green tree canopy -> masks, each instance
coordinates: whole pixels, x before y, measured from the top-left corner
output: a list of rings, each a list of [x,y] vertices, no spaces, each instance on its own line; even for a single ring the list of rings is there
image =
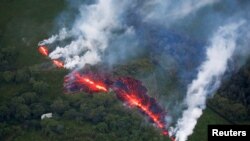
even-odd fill
[[[3,77],[6,82],[12,82],[14,80],[15,74],[15,73],[10,71],[6,71],[3,73]]]
[[[40,94],[44,94],[45,93],[48,91],[48,84],[42,81],[37,81],[33,82],[33,87],[34,91]]]

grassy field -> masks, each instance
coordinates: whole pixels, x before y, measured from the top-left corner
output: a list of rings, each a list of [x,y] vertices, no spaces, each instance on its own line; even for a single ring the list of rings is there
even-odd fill
[[[41,40],[50,36],[53,31],[55,23],[55,19],[59,14],[65,7],[65,0],[0,0],[0,47],[14,47],[18,52],[18,58],[14,65],[17,68],[29,67],[49,61],[41,56],[37,53],[37,43]],[[50,99],[55,99],[62,94],[62,87],[63,77],[67,72],[63,70],[59,71],[55,70],[49,71],[43,71],[37,73],[37,78],[49,84],[49,92],[43,98]],[[190,141],[206,141],[207,135],[207,124],[227,124],[227,121],[226,121],[209,109],[205,110],[203,115],[199,121],[194,133],[190,138]],[[9,100],[15,94],[26,86],[22,84],[1,84],[0,89],[0,103]],[[24,132],[16,137],[11,136],[6,140],[23,141],[44,141],[48,139],[42,135],[39,131],[27,131],[29,132]],[[72,131],[76,131],[85,135],[82,139],[87,141],[88,130],[91,125],[87,125],[87,123],[83,125],[79,124],[75,121],[65,121],[64,123],[67,128]],[[80,138],[82,136],[76,138]]]

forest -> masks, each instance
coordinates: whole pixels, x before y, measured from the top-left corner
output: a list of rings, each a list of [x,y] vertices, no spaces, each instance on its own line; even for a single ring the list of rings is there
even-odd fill
[[[63,94],[63,79],[69,70],[57,69],[51,64],[49,59],[41,56],[37,51],[37,43],[43,39],[50,36],[55,29],[53,27],[54,21],[66,6],[65,0],[1,0],[0,9],[0,140],[5,141],[45,141],[56,140],[67,141],[69,140],[78,141],[166,141],[170,139],[162,135],[159,130],[152,125],[137,109],[130,109],[117,100],[114,94],[111,92],[107,94],[99,93],[94,95],[82,92],[75,94]],[[215,95],[211,96],[208,102],[208,107],[199,121],[193,135],[190,137],[190,141],[206,141],[207,124],[249,124],[250,120],[250,58],[246,64],[236,71],[229,77],[224,79],[221,86]],[[156,65],[146,59],[139,59],[117,67],[112,74],[116,76],[123,75],[135,75],[142,78],[150,73]],[[165,87],[160,90],[167,95],[175,83],[171,80],[161,83]],[[41,120],[41,115],[47,113],[53,113],[53,118]],[[175,70],[170,75],[175,78]]]

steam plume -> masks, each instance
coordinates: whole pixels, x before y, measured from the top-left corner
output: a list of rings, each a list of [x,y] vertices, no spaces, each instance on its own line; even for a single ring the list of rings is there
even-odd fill
[[[206,108],[206,100],[208,95],[216,90],[220,84],[220,80],[222,76],[226,70],[228,61],[232,56],[236,47],[237,31],[240,26],[245,22],[243,21],[239,21],[241,22],[229,24],[225,26],[218,28],[220,29],[216,32],[211,40],[211,45],[207,49],[206,53],[207,57],[206,61],[201,65],[196,79],[192,81],[188,88],[187,95],[185,101],[187,108],[183,113],[182,118],[178,121],[177,125],[177,129],[176,136],[178,141],[186,141],[188,136],[191,135],[199,117],[202,115],[202,111]]]
[[[131,54],[136,54],[136,47],[139,47],[137,39],[133,23],[128,22],[128,16],[136,16],[133,18],[143,19],[152,23],[160,22],[166,18],[168,23],[186,16],[191,13],[196,11],[201,8],[219,0],[208,0],[202,1],[192,0],[182,1],[177,3],[169,0],[167,1],[160,0],[146,1],[120,0],[97,0],[90,4],[83,3],[78,9],[80,14],[73,23],[72,28],[69,30],[62,28],[58,34],[50,37],[50,38],[40,42],[38,46],[52,44],[58,41],[61,42],[68,38],[72,40],[58,46],[50,53],[49,57],[52,59],[62,59],[65,63],[64,67],[69,69],[82,68],[87,63],[93,65],[103,60],[103,54],[108,47],[117,46],[116,53],[110,54],[104,57],[109,62],[113,63],[116,59],[118,63],[120,58],[125,58]],[[126,15],[132,11],[128,11],[130,10],[134,11],[132,15]],[[162,17],[165,13],[169,13],[167,17]],[[154,21],[156,17],[158,21]],[[130,25],[126,24],[130,23]]]
[[[166,23],[164,24],[169,24],[173,22],[186,16],[195,12],[201,8],[211,4],[221,1],[219,0],[185,0],[181,1],[163,0],[154,0],[146,3],[144,6],[145,9],[150,9],[148,13],[143,12],[143,14],[145,18],[146,21],[158,20],[160,20]]]
[[[59,46],[48,56],[52,59],[57,59],[59,58],[64,60],[65,64],[65,68],[71,69],[76,68],[81,68],[87,63],[92,65],[97,63],[101,60],[101,56],[100,56],[107,47],[113,31],[114,30],[123,28],[118,19],[122,13],[116,9],[122,9],[122,6],[126,6],[125,2],[116,3],[111,0],[99,0],[96,4],[84,5],[80,6],[79,10],[80,14],[79,18],[76,19],[70,31],[67,31],[64,27],[58,35],[54,35],[50,38],[43,41],[38,44],[41,45],[46,45],[54,43],[56,41],[60,41],[66,38],[73,38],[73,40],[69,43],[64,46]]]
[[[206,40],[211,34],[206,31],[211,31],[231,19],[233,13],[237,17],[247,17],[240,13],[245,10],[236,8],[236,1],[232,0],[220,2],[220,0],[183,0],[179,1],[169,0],[153,0],[149,1],[143,0],[96,0],[92,3],[84,3],[78,6],[79,14],[73,23],[72,27],[68,29],[64,28],[57,34],[39,43],[39,45],[48,45],[50,51],[53,51],[48,55],[52,59],[57,59],[62,60],[65,64],[65,68],[70,69],[80,69],[87,63],[93,65],[105,60],[112,63],[117,62],[122,63],[119,58],[129,58],[128,56],[135,53],[138,48],[142,48],[146,46],[150,46],[151,41],[155,50],[168,46],[171,49],[160,52],[163,54],[167,52],[171,54],[175,54],[179,57],[181,61],[186,62],[182,55],[188,54],[189,49],[184,50],[183,46],[190,47],[182,43],[173,50],[173,45],[177,42],[181,42],[180,38],[173,36],[165,36],[169,33],[167,28],[179,27],[177,23],[184,18],[179,24],[184,25],[192,31],[186,33],[186,29],[177,29],[182,33],[189,35],[193,33],[200,35],[203,33],[207,35],[202,39]],[[220,83],[220,79],[226,70],[228,61],[235,52],[238,29],[244,22],[228,24],[222,27],[214,34],[210,41],[211,45],[207,49],[206,53],[207,57],[205,62],[201,65],[196,79],[189,85],[185,101],[187,108],[178,122],[176,128],[177,132],[176,136],[179,141],[185,141],[190,134],[192,133],[197,121],[206,105],[205,104],[207,96],[215,91],[218,87]],[[234,7],[229,10],[217,7],[217,9],[213,7],[208,8],[199,15],[199,10],[207,6],[218,2],[218,6],[225,3]],[[195,50],[196,46],[191,46],[194,48],[189,48],[194,53],[189,56],[202,52]],[[244,47],[249,45],[249,32]],[[177,53],[177,49],[182,50],[183,54]],[[198,14],[192,18],[188,16]],[[63,42],[63,44],[58,44],[55,42]],[[217,20],[213,21],[216,14]],[[185,70],[180,64],[180,69]],[[108,49],[112,53],[106,53]],[[193,78],[188,77],[188,80],[192,80]],[[188,18],[189,24],[185,22]],[[51,47],[57,45],[55,49]],[[195,60],[191,57],[190,61]],[[187,39],[182,42],[188,42]],[[167,58],[163,60],[169,61]],[[241,6],[245,4],[238,4]],[[156,32],[161,34],[155,34]],[[247,6],[245,9],[248,10]]]

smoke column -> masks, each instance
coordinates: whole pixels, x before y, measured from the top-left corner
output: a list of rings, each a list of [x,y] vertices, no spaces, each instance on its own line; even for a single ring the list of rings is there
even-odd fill
[[[238,23],[234,23],[218,28],[220,29],[216,32],[211,40],[211,45],[207,49],[206,53],[207,57],[206,61],[201,65],[196,79],[189,85],[185,102],[187,106],[187,109],[183,111],[182,118],[178,120],[177,127],[176,137],[177,141],[186,141],[188,136],[191,135],[199,117],[202,115],[202,111],[205,109],[207,96],[218,88],[220,84],[220,80],[222,76],[226,70],[228,61],[232,56],[236,47],[237,33],[238,28],[245,22],[241,21]]]

